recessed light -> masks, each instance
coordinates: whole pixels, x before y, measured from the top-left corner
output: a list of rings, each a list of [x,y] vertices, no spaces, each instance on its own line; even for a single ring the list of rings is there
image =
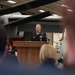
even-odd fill
[[[43,10],[39,10],[39,12],[46,12]]]
[[[17,3],[16,2],[11,0],[9,0],[6,2],[13,4]]]
[[[57,14],[53,14],[53,16],[59,16]]]

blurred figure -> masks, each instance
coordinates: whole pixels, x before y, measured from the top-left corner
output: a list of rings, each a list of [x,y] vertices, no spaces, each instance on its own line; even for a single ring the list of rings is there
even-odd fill
[[[61,75],[65,74],[64,73],[61,68],[60,70],[57,66],[56,61],[58,60],[58,56],[56,50],[52,45],[48,44],[43,44],[40,50],[39,57],[41,61],[41,63],[39,67],[38,66],[38,71],[42,73],[43,71],[44,75],[50,75],[48,74],[55,75],[59,75],[61,72]]]
[[[5,48],[6,48],[7,38],[6,32],[4,28],[5,27],[0,26],[0,62],[4,57],[5,55],[6,57],[7,52]]]
[[[9,53],[7,43],[7,36],[5,28],[2,26],[0,26],[0,64],[11,65],[9,66],[13,65],[12,66],[16,65],[17,66],[18,65],[18,61],[16,57],[10,54]]]
[[[42,68],[46,67],[44,68],[48,67],[46,68],[56,67],[55,64],[56,60],[57,62],[58,56],[56,50],[52,45],[48,44],[43,44],[45,45],[41,45],[43,46],[41,47],[39,56],[42,63],[40,66],[41,68],[44,67]]]
[[[67,49],[66,58],[65,62],[68,67],[74,67],[75,69],[75,0],[62,0],[62,18],[63,16],[62,21],[62,26],[67,29],[66,36],[66,38],[65,38],[67,42]]]
[[[9,42],[9,39],[7,39],[6,48],[10,53],[12,51],[12,47]]]
[[[33,32],[31,39],[31,41],[47,41],[46,33],[44,33],[42,32],[42,28],[40,24],[37,24],[35,30],[37,31]]]
[[[14,47],[13,48],[9,41],[9,39],[7,39],[6,48],[10,54],[16,56],[17,49]]]

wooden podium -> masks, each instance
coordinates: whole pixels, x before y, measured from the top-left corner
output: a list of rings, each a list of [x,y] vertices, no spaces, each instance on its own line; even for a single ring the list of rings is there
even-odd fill
[[[42,42],[38,41],[39,42],[35,41],[31,42],[32,41],[13,41],[13,46],[17,48],[17,57],[20,65],[27,64],[25,65],[32,66],[36,66],[40,64],[39,55],[40,47],[47,42],[40,41]]]

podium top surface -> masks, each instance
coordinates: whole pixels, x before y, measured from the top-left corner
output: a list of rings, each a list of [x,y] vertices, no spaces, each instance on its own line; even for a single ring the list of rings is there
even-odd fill
[[[40,47],[47,42],[43,41],[13,41],[13,47]]]

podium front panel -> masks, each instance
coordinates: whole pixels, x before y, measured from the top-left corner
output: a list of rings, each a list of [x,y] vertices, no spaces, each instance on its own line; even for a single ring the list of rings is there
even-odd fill
[[[36,42],[23,41],[14,41],[13,44],[13,46],[17,48],[18,55],[17,56],[18,60],[20,65],[24,65],[28,66],[26,65],[31,66],[36,66],[40,64],[39,56],[39,52],[42,45],[46,43],[47,42],[38,42],[34,41]]]

